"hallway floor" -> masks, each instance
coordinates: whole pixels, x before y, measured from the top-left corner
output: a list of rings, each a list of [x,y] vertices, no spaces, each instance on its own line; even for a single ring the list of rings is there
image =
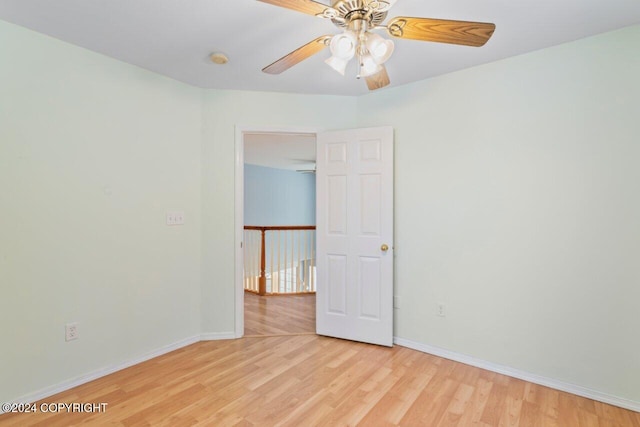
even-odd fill
[[[245,336],[269,336],[280,335],[315,334],[315,326],[316,294],[310,294],[265,296],[260,296],[250,292],[245,292],[244,296],[245,300],[244,306],[245,310],[245,327],[244,332]]]

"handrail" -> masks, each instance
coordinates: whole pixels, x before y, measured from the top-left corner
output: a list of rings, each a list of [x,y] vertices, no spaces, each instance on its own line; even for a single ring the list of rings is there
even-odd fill
[[[257,226],[245,225],[244,230],[261,231],[260,252],[260,263],[258,281],[258,295],[267,295],[266,253],[266,231],[312,231],[316,230],[316,225],[310,225],[278,226]],[[271,258],[271,277],[272,281],[271,286],[271,293],[278,293],[274,292],[273,273],[273,253]],[[292,254],[291,263],[292,269],[293,271],[293,256]],[[285,250],[285,265],[287,260],[287,253]],[[280,264],[278,254],[278,266]],[[305,247],[305,257],[306,255],[306,245]],[[255,278],[257,276],[250,276]],[[307,289],[305,284],[305,289]]]

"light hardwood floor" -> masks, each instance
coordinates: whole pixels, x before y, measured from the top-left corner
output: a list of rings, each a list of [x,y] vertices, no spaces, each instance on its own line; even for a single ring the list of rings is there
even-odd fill
[[[245,337],[237,340],[200,342],[45,399],[47,403],[55,402],[108,403],[103,413],[5,414],[0,416],[0,426],[67,426],[80,424],[100,426],[107,425],[140,426],[316,426],[533,426],[640,427],[640,414],[398,346],[388,348],[317,336],[305,333],[297,335]]]
[[[253,293],[244,292],[245,302],[245,327],[244,332],[245,336],[262,336],[315,333],[315,294],[264,296],[259,296]]]
[[[103,402],[108,404],[105,413],[7,414],[0,416],[1,426],[66,426],[78,424],[140,426],[182,426],[191,425],[214,426],[345,426],[349,425],[376,426],[578,426],[619,427],[640,426],[640,414],[397,346],[387,348],[311,335],[245,338],[236,340],[200,342],[46,399],[46,402]]]

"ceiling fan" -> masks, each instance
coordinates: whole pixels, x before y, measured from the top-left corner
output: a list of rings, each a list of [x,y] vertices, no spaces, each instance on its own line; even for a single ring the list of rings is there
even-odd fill
[[[378,30],[385,30],[393,37],[400,38],[481,47],[488,41],[495,29],[495,25],[490,23],[471,22],[413,17],[394,17],[385,25],[381,25],[387,16],[388,11],[397,0],[332,0],[331,6],[312,0],[257,0],[330,20],[345,32],[335,35],[323,35],[302,46],[267,66],[261,71],[277,75],[329,46],[332,54],[325,62],[335,70],[344,75],[348,61],[355,57],[358,67],[357,78],[364,78],[370,91],[387,86],[390,82],[384,63],[390,58],[394,48],[393,42],[371,31]]]

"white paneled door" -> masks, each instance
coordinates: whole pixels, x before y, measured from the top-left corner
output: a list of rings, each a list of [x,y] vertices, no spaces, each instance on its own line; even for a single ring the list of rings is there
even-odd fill
[[[391,346],[393,339],[393,130],[390,126],[319,133],[317,139],[317,171],[316,176],[317,198],[317,272],[316,329],[318,334],[381,345]]]

